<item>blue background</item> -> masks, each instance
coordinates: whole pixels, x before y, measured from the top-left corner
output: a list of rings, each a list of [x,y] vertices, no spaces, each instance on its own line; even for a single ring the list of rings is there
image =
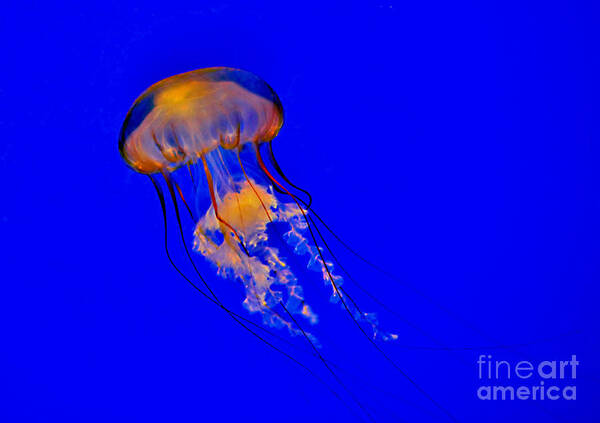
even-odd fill
[[[357,421],[347,408],[303,369],[254,338],[180,279],[164,257],[160,208],[150,183],[124,165],[117,151],[117,134],[128,107],[144,88],[161,79],[191,69],[222,65],[247,69],[265,79],[278,93],[286,111],[286,123],[273,147],[287,176],[313,193],[315,208],[356,250],[398,276],[402,283],[374,271],[330,241],[354,277],[405,319],[396,318],[346,282],[365,310],[378,311],[382,326],[400,333],[400,341],[382,347],[424,390],[462,422],[598,421],[600,384],[598,321],[599,242],[598,133],[595,87],[598,71],[593,7],[571,2],[410,2],[384,1],[304,3],[278,2],[90,2],[62,4],[21,1],[5,6],[0,18],[2,44],[0,98],[2,205],[0,212],[2,251],[0,410],[2,421],[237,421],[254,422]],[[321,321],[317,330],[325,356],[345,370],[339,375],[378,421],[428,422],[449,420],[372,349],[339,307],[327,303],[328,292],[313,272],[300,273]],[[479,401],[475,394],[478,387],[476,360],[481,353],[513,362],[579,358],[578,401]],[[200,267],[233,310],[243,313],[238,285],[216,277],[207,265]],[[356,409],[313,356],[281,344],[320,375]],[[280,334],[303,348],[304,340]],[[451,351],[435,349],[439,344],[457,349]]]

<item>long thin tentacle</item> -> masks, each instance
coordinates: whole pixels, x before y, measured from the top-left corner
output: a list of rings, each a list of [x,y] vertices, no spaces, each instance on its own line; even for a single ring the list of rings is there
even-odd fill
[[[304,337],[327,369],[331,373],[335,379],[346,391],[352,398],[355,403],[364,411],[371,421],[374,421],[372,416],[364,406],[346,386],[333,369],[329,366],[328,362],[324,359],[322,355],[317,349],[302,327],[299,324],[293,316],[287,309],[284,304],[280,300],[280,305],[299,329]]]
[[[420,290],[400,278],[392,273],[384,269],[366,258],[357,252],[338,236],[311,207],[312,203],[312,197],[308,191],[301,188],[292,183],[285,175],[275,158],[272,146],[272,142],[269,142],[269,150],[273,165],[279,175],[291,186],[307,195],[309,199],[308,204],[299,199],[321,223],[336,239],[341,245],[358,258],[372,268],[390,278],[405,285],[415,293],[429,301],[435,306],[456,320],[478,332],[478,330],[455,314],[438,303]]]
[[[326,248],[340,268],[357,287],[376,303],[397,318],[429,338],[439,346],[425,346],[403,345],[404,348],[418,350],[462,351],[518,348],[548,342],[570,336],[580,334],[577,330],[569,331],[556,336],[541,339],[526,343],[512,344],[497,344],[481,346],[454,347],[445,345],[431,334],[405,318],[367,290],[360,284],[346,271],[330,249],[311,216],[308,216],[323,242]],[[360,254],[341,238],[320,216],[311,205],[300,198],[296,197],[317,219],[325,228],[343,247],[370,267],[389,278],[404,285],[452,318],[478,334],[485,337],[480,330],[431,298],[413,285],[369,260]],[[269,143],[271,157],[274,167],[280,176],[293,187],[303,192],[312,198],[307,190],[301,189],[286,178],[275,159],[272,148],[272,142]],[[284,190],[278,189],[279,193],[286,194]],[[342,292],[346,291],[341,287]]]
[[[289,181],[281,170],[274,156],[271,143],[269,143],[271,157],[274,167],[280,176],[291,186],[305,193],[309,198],[309,204],[291,194],[282,186],[274,186],[277,192],[288,194],[296,201],[306,220],[306,215],[298,203],[298,201],[302,202],[307,210],[311,211],[323,225],[336,239],[346,249],[362,261],[375,270],[393,280],[402,284],[443,312],[453,319],[480,336],[489,339],[487,335],[479,328],[456,314],[433,299],[413,285],[369,260],[357,252],[338,236],[311,207],[312,203],[312,198],[308,192],[298,187]],[[506,345],[502,344],[491,346],[479,347],[446,347],[426,332],[419,330],[441,346],[435,347],[410,347],[414,349],[458,351],[465,350],[500,349],[507,349],[523,347],[554,340],[578,334],[580,331],[571,331],[555,336],[526,343]],[[363,288],[354,281],[356,286],[364,292],[376,302],[381,305],[392,314],[400,318],[400,316]],[[437,405],[433,399],[429,397],[449,418],[455,421],[455,418],[446,410]],[[546,409],[542,408],[545,413],[558,421],[555,416],[551,415]],[[327,266],[319,249],[319,254],[327,270]],[[402,319],[408,324],[419,329],[407,321]],[[274,179],[266,172],[265,172],[272,181]],[[341,266],[338,260],[334,257],[334,260]],[[331,280],[335,288],[334,281],[329,274]],[[311,229],[311,236],[316,243]],[[257,154],[260,155],[257,144]],[[311,218],[314,227],[318,229]],[[310,225],[307,220],[307,224],[310,231]],[[327,246],[327,250],[333,255],[331,251]],[[354,303],[355,303],[349,296],[347,297]],[[321,234],[320,238],[325,242]],[[346,271],[342,269],[346,274],[350,277]],[[426,395],[425,391],[419,390]],[[385,356],[382,350],[379,351]],[[397,369],[398,367],[392,362]],[[341,290],[345,293],[342,287]]]
[[[310,209],[312,202],[312,196],[308,191],[301,188],[292,183],[286,176],[275,158],[274,152],[273,150],[272,143],[270,140],[269,145],[269,151],[271,160],[274,167],[277,172],[282,178],[286,182],[291,186],[296,189],[304,193],[308,198],[308,208]]]
[[[174,185],[177,190],[179,195],[187,210],[193,222],[196,222],[196,219],[184,196],[182,191],[180,187],[174,179],[172,181]]]
[[[317,247],[317,251],[336,293],[339,297],[344,308],[360,331],[365,337],[394,368],[416,389],[426,398],[441,411],[452,421],[457,421],[455,417],[445,408],[440,404],[418,384],[403,370],[397,365],[393,359],[386,354],[383,350],[366,332],[356,319],[350,310],[338,288],[335,282],[319,247],[317,241],[305,212],[296,197],[292,194],[278,181],[273,177],[265,165],[260,153],[259,144],[255,143],[256,154],[258,162],[261,168],[270,180],[289,195],[296,203],[303,215],[313,241]]]
[[[259,335],[243,323],[241,320],[245,320],[251,322],[225,307],[212,292],[207,284],[207,287],[213,296],[207,294],[184,274],[174,262],[170,254],[168,247],[168,241],[167,218],[166,207],[164,195],[159,185],[153,177],[149,176],[156,191],[159,198],[163,215],[164,230],[164,244],[165,250],[168,260],[172,266],[184,280],[185,280],[197,291],[208,300],[227,313],[230,317],[247,331],[272,349],[281,354],[302,368],[313,377],[335,396],[355,417],[362,421],[361,417],[356,415],[352,409],[336,391],[331,388],[328,384],[309,368],[301,362],[293,357],[289,354],[271,343]],[[199,276],[206,285],[200,274]]]
[[[352,283],[376,303],[400,320],[423,335],[429,338],[440,347],[445,348],[444,344],[428,332],[424,330],[420,327],[402,316],[384,303],[372,294],[357,281],[351,275],[337,258],[329,246],[319,228],[315,223],[310,214],[308,217],[322,242],[324,246],[335,262]],[[341,290],[350,298],[351,298],[343,287]],[[357,309],[359,307],[354,303]]]
[[[184,249],[189,260],[196,273],[207,289],[216,301],[219,302],[215,294],[209,286],[197,268],[192,258],[186,243],[184,234],[181,222],[177,201],[171,180],[167,173],[163,174],[166,181],[171,197],[174,207],[178,224],[180,234]]]

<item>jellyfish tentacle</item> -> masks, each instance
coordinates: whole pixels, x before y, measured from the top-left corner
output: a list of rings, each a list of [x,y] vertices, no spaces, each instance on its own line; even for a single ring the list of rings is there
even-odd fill
[[[395,311],[390,307],[386,305],[355,280],[338,259],[329,246],[320,230],[310,215],[308,217],[325,247],[336,263],[347,277],[363,292],[370,298],[389,312],[398,318],[398,319],[427,337],[431,339],[443,349],[446,349],[445,345],[435,338],[431,334],[412,322],[408,320]],[[271,141],[269,144],[271,148],[271,156],[275,168],[282,177],[292,186],[306,193],[310,199],[310,195],[308,192],[297,187],[287,179],[276,162],[273,154],[272,153],[272,145]],[[325,227],[339,240],[339,238],[322,220],[311,207],[310,201],[308,204],[300,198],[297,199],[318,218]],[[351,301],[360,313],[362,314],[356,302],[352,300],[352,299],[344,288],[340,289]]]
[[[279,175],[291,186],[306,194],[309,198],[308,204],[298,197],[298,199],[313,214],[334,237],[341,245],[358,258],[365,263],[376,270],[392,279],[399,281],[404,284],[408,284],[400,278],[372,262],[360,254],[349,245],[335,232],[326,223],[315,210],[311,207],[312,203],[312,197],[308,191],[301,188],[292,183],[284,174],[280,166],[275,158],[272,146],[272,141],[269,141],[269,148],[270,156],[273,166]],[[422,296],[426,295],[420,291],[417,291],[415,287],[409,286]],[[283,194],[287,193],[279,188],[279,192]],[[426,299],[432,300],[428,296]]]
[[[269,151],[270,157],[272,161],[273,166],[277,172],[282,178],[286,182],[291,186],[296,189],[304,193],[308,198],[308,203],[307,208],[310,209],[312,202],[312,196],[308,191],[301,188],[291,182],[286,176],[275,158],[275,157],[272,145],[272,141],[268,142],[269,147]]]
[[[407,374],[400,367],[392,358],[388,356],[378,344],[370,337],[367,334],[350,310],[339,290],[333,278],[316,240],[311,227],[304,210],[295,196],[288,191],[281,183],[274,178],[266,167],[260,153],[259,144],[255,142],[255,148],[258,162],[265,173],[273,183],[277,185],[289,195],[296,203],[300,209],[308,226],[309,232],[313,241],[317,247],[318,254],[326,270],[330,280],[342,303],[345,309],[355,324],[366,338],[380,353],[406,380],[426,398],[441,411],[452,421],[457,422],[457,419],[445,408],[439,403]]]
[[[233,189],[235,186],[235,181],[230,171],[228,166],[226,165],[225,161],[221,152],[221,148],[217,147],[216,150],[222,165],[226,172],[229,178],[229,183]],[[245,227],[243,215],[240,203],[239,196],[239,192],[235,191],[235,197],[237,205],[239,220],[240,218],[240,224],[242,228]]]
[[[308,218],[312,223],[324,245],[336,263],[354,285],[377,304],[401,321],[419,332],[433,341],[438,346],[408,345],[400,345],[402,348],[416,350],[441,351],[462,351],[496,349],[506,349],[522,347],[533,345],[550,341],[557,338],[574,335],[580,333],[576,331],[565,332],[557,337],[546,338],[527,343],[513,344],[500,344],[476,346],[466,346],[458,347],[448,346],[430,333],[401,315],[369,291],[353,277],[348,272],[337,258],[328,245],[314,220],[309,214]],[[308,207],[307,203],[300,198],[296,198],[310,210],[310,211],[329,232],[347,249],[356,256],[369,265],[387,276],[411,287],[398,277],[364,258],[343,241],[323,220],[312,207]],[[451,312],[439,306],[441,310],[447,312],[450,317],[454,317]],[[422,293],[423,297],[436,305],[431,298]],[[346,290],[343,287],[339,289],[351,299]],[[356,302],[352,301],[356,307]]]
[[[258,199],[270,222],[274,222],[273,221],[264,203],[264,202],[258,193],[256,189],[252,183],[245,170],[241,159],[239,153],[239,149],[236,153],[240,166],[240,167],[247,182]]]
[[[355,279],[346,269],[338,259],[329,246],[325,238],[311,216],[308,216],[319,237],[323,243],[326,249],[332,257],[334,261],[340,268],[354,285],[372,300],[393,315],[399,320],[403,322],[431,340],[440,347],[441,350],[446,350],[447,346],[442,342],[430,333],[398,313],[374,295]],[[352,299],[344,288],[340,288],[351,300]],[[424,347],[427,349],[431,348],[435,350],[435,347]],[[354,305],[358,308],[357,304],[353,301]]]
[[[174,185],[177,190],[179,195],[185,206],[193,222],[197,221],[196,220],[194,215],[186,200],[180,187],[175,180],[174,178],[172,181]]]
[[[361,255],[352,248],[334,232],[311,206],[312,202],[312,197],[308,191],[301,188],[292,183],[284,174],[274,155],[272,140],[269,143],[269,151],[273,166],[279,175],[291,186],[304,193],[308,196],[309,200],[308,205],[303,199],[297,198],[320,222],[334,237],[343,246],[354,255],[371,267],[387,276],[404,284],[442,310],[457,320],[456,316],[448,310],[436,303],[428,296],[411,285],[402,280],[398,277],[375,264]],[[406,324],[432,340],[438,345],[440,350],[448,350],[453,349],[448,347],[431,334],[412,322],[403,317],[376,297],[354,279],[342,265],[327,244],[323,236],[311,216],[308,216],[317,231],[320,238],[336,263],[340,268],[357,287],[374,301],[390,313]],[[436,349],[435,347],[413,347],[415,348]],[[341,290],[351,299],[347,293],[343,288]],[[286,194],[282,190],[281,193]]]
[[[217,201],[215,196],[213,183],[212,176],[208,167],[205,156],[201,154],[201,157],[205,172],[206,176],[211,199],[215,215],[218,221],[220,222],[232,231],[237,238],[240,244],[246,255],[250,256],[249,252],[246,247],[244,243],[235,229],[219,215]]]
[[[177,156],[181,157],[185,157],[187,155],[185,150],[181,143],[179,141],[179,137],[177,136],[177,132],[175,131],[172,123],[169,125],[172,133],[175,144],[177,148]]]
[[[179,208],[177,204],[177,200],[171,179],[169,175],[164,171],[163,175],[166,181],[169,192],[173,203],[180,234],[183,246],[187,256],[194,269],[196,273],[203,283],[208,290],[217,302],[219,302],[215,293],[214,293],[197,268],[192,258],[186,243],[179,212]]]
[[[152,175],[148,175],[158,195],[160,201],[165,231],[164,232],[164,245],[167,258],[171,265],[183,279],[204,297],[224,311],[237,323],[243,328],[255,337],[272,349],[290,360],[302,368],[326,388],[335,397],[356,417],[361,421],[364,420],[354,412],[354,411],[339,394],[332,388],[320,377],[307,366],[280,348],[279,348],[255,332],[242,322],[243,320],[269,333],[268,330],[241,316],[225,307],[215,295],[211,291],[212,297],[206,293],[184,274],[182,270],[176,265],[171,256],[168,247],[167,217],[165,199],[162,190],[157,182]],[[203,278],[199,275],[202,281],[204,282]]]
[[[402,402],[412,408],[430,416],[435,417],[432,411],[417,404],[393,392],[383,389],[378,385],[368,380],[364,375],[360,375],[341,366],[335,362],[327,358],[323,357],[328,364],[343,373],[356,380],[357,380],[375,390],[392,398],[396,401]],[[317,354],[313,351],[311,346],[299,345],[294,344],[284,337],[273,332],[261,325],[255,323],[247,319],[240,315],[235,315],[239,318],[281,342],[296,350],[302,350],[306,352],[312,351],[311,354],[316,358],[318,358]]]
[[[348,278],[352,282],[363,292],[377,303],[381,305],[382,303],[378,298],[373,295],[354,279],[338,259],[329,246],[325,238],[311,216],[307,216],[321,241],[333,259],[335,263],[339,266],[342,271]],[[435,338],[426,331],[401,316],[386,306],[383,306],[389,311],[409,326],[420,332],[424,335],[434,340],[434,342],[439,343]],[[361,315],[365,315],[360,309],[358,305],[342,286],[340,289],[350,300]],[[385,334],[392,339],[397,339],[397,334]],[[377,329],[374,325],[373,330],[376,331]]]
[[[231,311],[224,307],[220,300],[216,296],[196,268],[199,277],[214,298],[211,298],[202,290],[186,278],[191,285],[205,296],[212,302],[225,309],[229,313],[233,313],[236,317],[246,321],[251,324],[260,328],[273,336],[275,336],[266,329]],[[165,247],[169,261],[179,271],[178,267],[174,265],[168,249],[167,238],[167,229],[166,206],[164,196],[160,187],[153,177],[150,174],[149,176],[158,194],[163,214],[165,229]],[[174,205],[177,216],[178,214],[178,208],[176,202]],[[172,197],[175,201],[177,200],[173,197]],[[191,265],[194,265],[193,261]]]
[[[369,420],[374,421],[373,417],[365,407],[358,399],[354,394],[343,382],[336,372],[332,369],[301,326],[292,315],[285,306],[281,300],[280,305],[299,329],[304,337],[327,369],[333,376],[334,378],[351,397],[352,399],[361,409],[369,418]]]
[[[307,210],[311,210],[312,201],[312,197],[310,193],[291,182],[286,176],[278,163],[275,157],[272,144],[272,141],[269,141],[269,153],[273,166],[277,172],[289,185],[302,192],[308,197],[308,204],[303,200],[299,198],[297,199],[305,206]],[[310,216],[308,216],[325,246],[334,260],[340,268],[349,278],[352,281],[358,286],[358,284],[341,264],[337,258],[330,249],[321,233]],[[355,301],[348,295],[347,291],[342,288],[341,292],[345,294],[351,301],[360,314],[364,315]],[[393,333],[392,336],[395,340],[395,336]],[[368,296],[373,296],[367,292]],[[373,331],[377,330],[374,326]]]
[[[187,166],[192,183],[192,184],[195,188],[195,182],[191,167],[190,163],[188,161]]]
[[[431,297],[410,283],[390,272],[361,255],[355,250],[330,228],[330,227],[312,207],[310,211],[343,247],[366,264],[378,272],[410,289],[414,293],[427,301],[435,307],[443,312],[457,322],[480,336],[485,336],[480,330],[469,322],[466,321],[455,313],[442,305]]]
[[[431,334],[403,317],[382,301],[367,290],[348,274],[342,267],[338,260],[334,256],[329,248],[327,248],[330,253],[336,262],[353,283],[376,303],[399,319],[428,337],[438,345],[438,347],[420,346],[409,346],[405,345],[402,347],[418,350],[460,351],[469,350],[505,349],[528,346],[537,343],[546,341],[542,340],[532,343],[484,345],[480,346],[454,347],[445,345]],[[358,253],[334,232],[311,206],[310,211],[335,239],[347,250],[362,261],[375,270],[391,279],[396,281],[405,286],[456,321],[480,336],[485,337],[487,336],[474,326],[460,317],[408,282],[370,261]],[[317,226],[312,219],[314,227],[317,228]],[[298,200],[306,205],[300,198]],[[568,336],[569,332],[562,335]]]
[[[425,414],[435,417],[431,412],[431,411],[416,404],[397,394],[384,389],[370,381],[364,376],[348,370],[338,364],[327,358],[323,357],[324,360],[331,366],[353,378],[358,380],[376,390],[419,411]],[[315,358],[319,358],[318,353],[314,352],[312,346],[297,345],[284,337],[266,328],[262,325],[256,323],[232,311],[235,316],[250,325],[258,329],[272,337],[296,350],[302,350],[306,352],[310,352]],[[276,310],[271,309],[275,314],[279,315]]]

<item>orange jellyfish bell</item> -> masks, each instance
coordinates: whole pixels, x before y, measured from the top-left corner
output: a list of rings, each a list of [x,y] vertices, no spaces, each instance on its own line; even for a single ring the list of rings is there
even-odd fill
[[[140,95],[128,112],[120,133],[119,148],[123,159],[137,172],[147,174],[174,170],[183,164],[195,162],[203,155],[219,147],[230,149],[250,142],[259,143],[270,141],[276,136],[283,123],[283,110],[279,98],[269,85],[253,74],[242,70],[220,67],[196,70],[173,76],[154,84]]]

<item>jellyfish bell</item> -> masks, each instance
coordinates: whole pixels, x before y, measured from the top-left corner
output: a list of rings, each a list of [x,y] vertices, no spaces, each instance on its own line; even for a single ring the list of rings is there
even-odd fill
[[[277,135],[283,123],[283,109],[276,93],[262,80],[249,72],[228,68],[207,68],[172,76],[153,85],[140,95],[128,112],[120,134],[119,147],[122,157],[136,172],[148,174],[174,170],[186,163],[194,163],[202,156],[218,148],[231,149],[250,143],[258,144],[270,141]]]

